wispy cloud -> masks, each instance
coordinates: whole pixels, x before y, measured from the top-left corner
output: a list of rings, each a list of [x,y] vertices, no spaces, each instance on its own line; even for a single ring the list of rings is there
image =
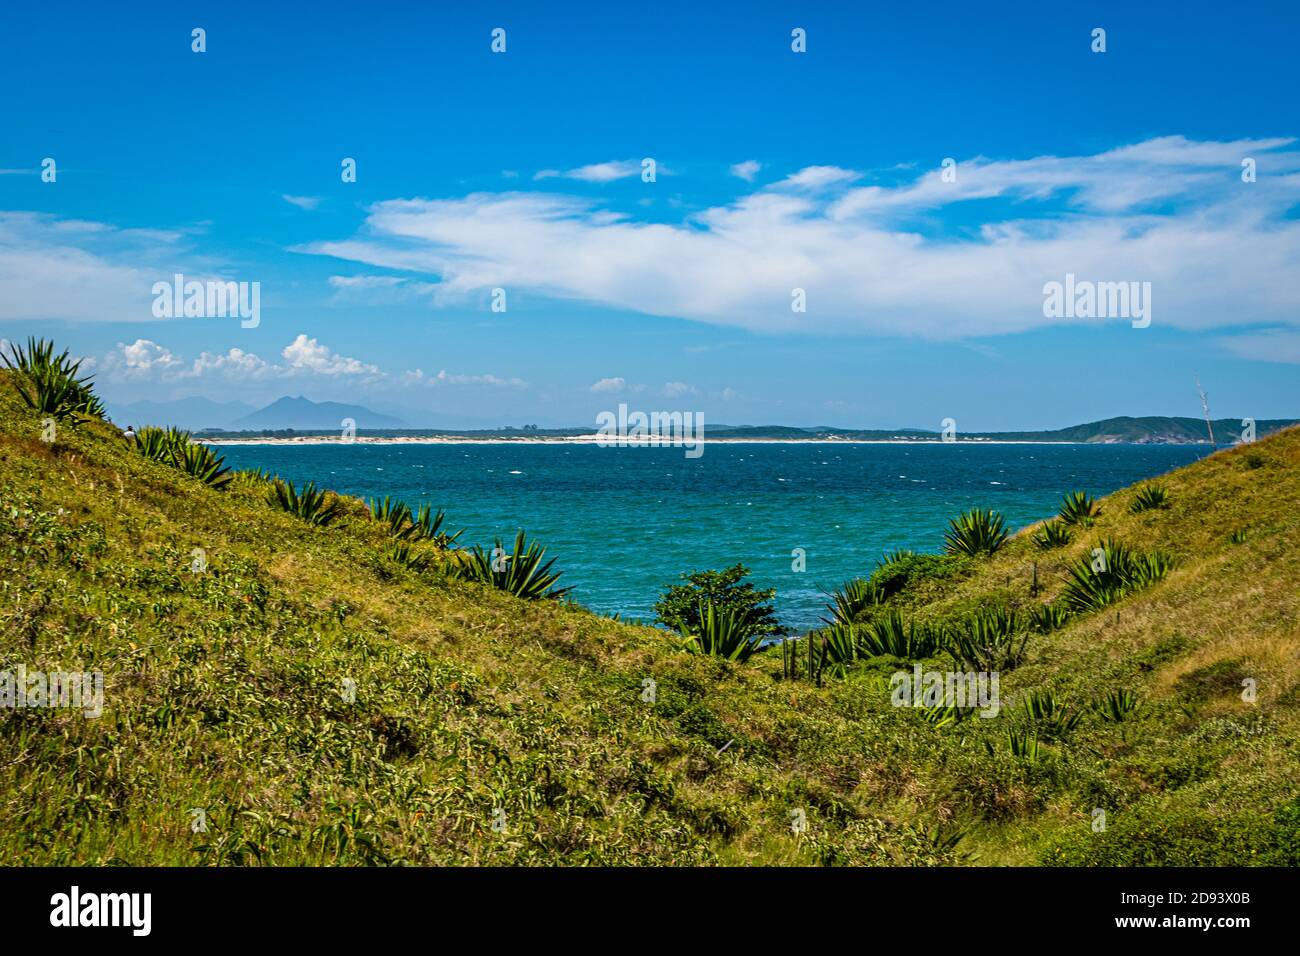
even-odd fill
[[[1093,155],[990,162],[979,158],[958,162],[956,182],[944,182],[937,168],[891,186],[854,186],[855,172],[815,165],[724,205],[690,215],[681,224],[641,221],[585,198],[548,193],[476,193],[449,200],[393,199],[370,207],[363,230],[351,239],[313,244],[304,250],[381,268],[408,270],[439,277],[436,305],[453,304],[497,286],[653,315],[673,316],[765,333],[798,332],[889,335],[949,339],[1019,332],[1058,322],[1098,321],[1043,317],[1043,284],[1071,274],[1096,281],[1151,281],[1155,325],[1188,329],[1226,328],[1244,320],[1290,328],[1300,324],[1300,222],[1286,214],[1300,198],[1300,155],[1286,138],[1215,143],[1165,137]],[[928,234],[924,226],[974,212],[981,218],[943,235]],[[1240,160],[1255,157],[1261,173],[1256,183],[1241,182]],[[806,313],[790,308],[795,288],[806,293]],[[973,208],[968,199],[995,200]]]
[[[534,176],[535,181],[555,178],[562,178],[597,183],[604,183],[640,175],[642,162],[635,160],[621,160],[592,164],[565,171],[553,170],[542,170]],[[657,173],[664,171],[660,168]]]
[[[323,202],[323,197],[313,196],[299,196],[283,194],[281,198],[286,202],[299,208],[308,211],[314,210]]]
[[[729,170],[731,175],[742,179],[748,182],[752,182],[761,168],[761,164],[753,160],[747,160],[730,166]]]

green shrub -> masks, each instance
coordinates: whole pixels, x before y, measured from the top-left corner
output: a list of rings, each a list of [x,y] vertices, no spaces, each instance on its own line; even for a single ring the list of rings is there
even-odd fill
[[[1050,740],[1064,740],[1078,725],[1083,717],[1080,713],[1057,699],[1052,693],[1043,691],[1033,691],[1024,699],[1024,709],[1029,720],[1033,723],[1038,735]]]
[[[1074,524],[1089,526],[1102,512],[1100,506],[1084,491],[1076,491],[1065,494],[1058,515],[1059,519],[1066,524]]]
[[[434,512],[431,506],[425,505],[420,507],[411,520],[409,535],[413,540],[427,541],[444,550],[452,548],[464,532],[464,528],[453,534],[449,534],[442,529],[446,518],[444,510],[440,509]]]
[[[136,450],[148,459],[169,464],[173,463],[175,451],[188,444],[190,440],[190,433],[176,428],[162,428],[147,426],[140,429],[136,434],[135,443]]]
[[[1027,615],[1028,625],[1031,629],[1040,633],[1048,633],[1061,628],[1069,621],[1070,613],[1064,606],[1058,603],[1042,605],[1036,605]]]
[[[452,566],[451,574],[453,578],[486,584],[525,600],[551,600],[560,598],[573,589],[554,587],[562,572],[551,570],[555,560],[545,561],[545,548],[536,542],[528,543],[524,530],[520,530],[517,534],[512,552],[506,552],[500,539],[496,539],[494,550],[489,554],[477,545],[468,552],[456,552],[464,558]]]
[[[1165,577],[1174,565],[1172,557],[1162,552],[1139,554],[1108,538],[1069,569],[1069,578],[1059,600],[1072,612],[1086,612],[1098,610],[1132,593],[1154,584]]]
[[[73,362],[67,349],[55,356],[53,341],[29,337],[26,348],[10,342],[8,355],[0,354],[6,367],[19,373],[16,389],[24,404],[41,414],[50,416],[59,421],[70,420],[75,424],[88,419],[105,417],[103,405],[93,391],[90,376],[80,376],[81,359]]]
[[[951,578],[961,570],[969,560],[967,556],[948,554],[921,554],[904,550],[885,555],[868,579],[868,584],[879,591],[883,602],[925,581],[937,581]]]
[[[172,449],[172,463],[180,470],[217,490],[224,490],[233,477],[230,469],[224,466],[224,458],[215,453],[211,446],[187,443]]]
[[[949,633],[947,650],[960,668],[991,673],[1011,670],[1022,661],[1029,634],[1015,612],[1006,606],[994,606],[977,611]]]
[[[291,481],[277,478],[274,482],[268,500],[282,510],[314,526],[325,526],[338,517],[342,512],[341,504],[336,495],[327,502],[328,492],[317,488],[314,482],[307,483],[299,492]]]
[[[734,607],[718,606],[707,600],[701,600],[697,606],[695,618],[700,622],[693,630],[682,629],[683,638],[682,647],[690,653],[714,656],[741,663],[748,661],[761,647],[761,636],[751,630],[751,623],[743,611]]]
[[[1157,485],[1145,485],[1137,490],[1134,500],[1130,506],[1130,512],[1139,513],[1149,510],[1162,509],[1169,507],[1170,496],[1166,489]]]
[[[721,610],[731,611],[754,634],[766,635],[780,633],[780,627],[770,602],[775,595],[775,589],[756,589],[752,583],[742,581],[750,572],[744,564],[737,564],[721,571],[705,570],[682,575],[687,583],[668,586],[654,606],[658,621],[671,629],[693,633],[699,628],[698,607],[706,602]]]
[[[861,578],[856,578],[847,582],[838,590],[830,594],[832,602],[828,607],[831,617],[821,619],[828,625],[846,625],[854,623],[868,609],[883,603],[884,597],[880,588]]]
[[[382,500],[375,499],[370,502],[370,509],[372,517],[376,520],[388,525],[388,533],[395,537],[407,537],[412,517],[412,512],[409,506],[405,503],[386,495]]]
[[[945,550],[951,554],[962,554],[972,556],[993,554],[1004,544],[1008,536],[1004,518],[1000,513],[976,508],[966,512],[951,520],[949,528],[945,535]]]
[[[1092,708],[1102,720],[1114,723],[1125,723],[1129,718],[1140,706],[1140,700],[1137,694],[1127,689],[1121,689],[1109,692],[1106,696],[1095,699],[1092,703]]]
[[[861,656],[891,656],[909,660],[921,660],[939,653],[943,646],[942,635],[931,627],[924,625],[918,627],[915,622],[905,623],[902,614],[895,610],[857,630],[857,644]]]
[[[1039,531],[1032,539],[1039,548],[1046,550],[1066,546],[1072,541],[1073,534],[1069,527],[1062,521],[1054,519],[1045,522]]]

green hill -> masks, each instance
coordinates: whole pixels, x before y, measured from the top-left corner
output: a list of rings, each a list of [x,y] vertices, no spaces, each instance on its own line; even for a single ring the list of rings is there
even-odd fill
[[[414,571],[362,505],[349,499],[334,523],[316,528],[268,504],[265,479],[241,474],[223,492],[141,455],[103,421],[61,426],[52,444],[4,371],[0,384],[0,670],[103,672],[103,716],[52,708],[0,709],[0,861],[9,864],[511,864],[1033,864],[1300,864],[1299,640],[1300,430],[1211,456],[1161,479],[1170,506],[1131,514],[1132,489],[1101,500],[1102,514],[1062,549],[1042,550],[1022,531],[991,558],[902,558],[876,574],[888,603],[863,612],[864,627],[896,610],[916,627],[949,625],[992,603],[1025,613],[1063,593],[1070,565],[1110,536],[1142,554],[1162,549],[1175,561],[1165,578],[1047,633],[1028,633],[1021,664],[1002,673],[1000,716],[943,723],[922,709],[891,707],[889,677],[913,662],[879,655],[815,679],[785,677],[779,647],[739,664],[684,653],[666,632],[619,623],[557,601],[524,601],[447,575],[455,556],[429,551],[430,566]],[[1033,690],[1074,708],[1079,723],[1056,736],[1024,707]],[[1106,720],[1105,700],[1127,690],[1139,706],[1116,705]],[[1038,752],[1010,743],[1032,730]],[[1254,681],[1254,702],[1243,700],[1243,681]],[[950,668],[942,653],[922,666]]]

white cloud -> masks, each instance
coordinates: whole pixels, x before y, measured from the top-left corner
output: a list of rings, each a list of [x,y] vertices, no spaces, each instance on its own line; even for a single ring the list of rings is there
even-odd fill
[[[761,168],[761,164],[753,160],[748,160],[729,166],[730,174],[751,183]]]
[[[156,368],[169,368],[181,364],[180,360],[169,350],[149,340],[138,339],[130,345],[117,344],[127,369],[146,371]]]
[[[1269,329],[1256,332],[1231,336],[1220,339],[1220,344],[1230,352],[1240,357],[1258,361],[1292,364],[1300,364],[1300,332],[1286,329]]]
[[[833,166],[811,166],[800,170],[776,184],[775,188],[787,188],[807,190],[816,190],[852,181],[861,177],[857,172]]]
[[[301,209],[308,211],[314,210],[323,202],[323,197],[311,196],[296,196],[287,194],[283,194],[281,198],[285,201]]]
[[[543,170],[535,175],[533,179],[540,180],[552,178],[564,178],[588,182],[604,183],[639,175],[641,171],[641,162],[634,160],[621,160],[592,164],[565,171]],[[663,171],[657,169],[657,173]]]
[[[290,369],[303,370],[325,375],[336,375],[381,374],[377,366],[363,363],[356,359],[338,355],[314,338],[309,338],[304,332],[283,349],[281,354],[287,362]]]
[[[31,212],[0,212],[0,320],[157,321],[152,312],[154,282],[169,281],[177,271],[197,279],[200,272],[212,272],[212,262],[189,253],[180,232],[145,229],[120,229],[101,223],[67,219]]]
[[[382,268],[409,270],[439,277],[434,305],[455,305],[496,286],[653,315],[671,316],[765,333],[798,332],[892,335],[950,339],[1018,332],[1054,323],[1100,321],[1044,318],[1042,287],[1069,274],[1096,281],[1150,281],[1153,325],[1186,329],[1222,328],[1243,321],[1288,327],[1300,324],[1300,285],[1293,281],[1300,258],[1300,221],[1286,215],[1300,197],[1300,154],[1284,138],[1211,144],[1168,137],[1089,156],[991,162],[981,159],[959,161],[957,183],[942,183],[937,167],[890,186],[853,186],[848,169],[811,166],[775,185],[687,217],[681,224],[641,221],[577,197],[545,193],[476,193],[450,200],[391,200],[371,206],[363,228],[353,239],[315,244],[303,250]],[[1262,174],[1256,184],[1240,182],[1240,156],[1256,157]],[[791,290],[806,290],[807,312],[791,312]],[[947,232],[935,228],[955,216]],[[975,198],[996,202],[962,205]]]
[[[599,380],[589,387],[590,391],[599,393],[604,392],[618,392],[626,390],[626,380],[622,377],[607,377]]]
[[[663,396],[671,398],[689,394],[696,394],[697,390],[695,387],[683,382],[669,382],[664,384],[662,391]]]
[[[200,377],[214,373],[219,373],[228,378],[237,379],[260,379],[282,373],[282,369],[270,365],[258,356],[238,348],[231,348],[226,354],[213,355],[205,351],[195,360],[190,369],[190,377]]]
[[[517,378],[502,378],[492,374],[474,375],[467,375],[461,374],[453,375],[441,370],[431,382],[438,384],[465,385],[486,385],[500,387],[523,387],[527,384],[524,380]]]

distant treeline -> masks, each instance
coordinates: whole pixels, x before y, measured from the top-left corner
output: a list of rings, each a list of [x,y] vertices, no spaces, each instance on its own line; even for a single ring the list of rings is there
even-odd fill
[[[957,441],[1023,441],[1096,443],[1210,443],[1207,425],[1203,418],[1157,417],[1122,417],[1055,430],[1003,432],[956,432]],[[824,427],[706,425],[705,436],[716,439],[791,440],[900,441],[931,442],[941,440],[941,432],[918,429],[855,429]],[[594,434],[595,427],[545,428],[529,425],[520,427],[506,426],[494,429],[357,429],[356,436],[373,438],[430,437],[484,439],[566,438]],[[202,438],[312,438],[340,436],[339,429],[291,429],[233,430],[205,429],[195,434]],[[1252,419],[1230,419],[1213,420],[1214,439],[1218,445],[1231,445],[1243,440]],[[1298,423],[1297,419],[1254,420],[1255,437],[1260,437]]]

